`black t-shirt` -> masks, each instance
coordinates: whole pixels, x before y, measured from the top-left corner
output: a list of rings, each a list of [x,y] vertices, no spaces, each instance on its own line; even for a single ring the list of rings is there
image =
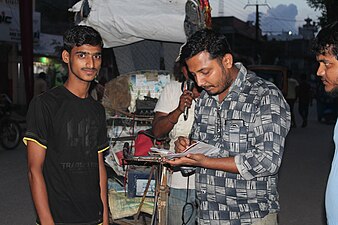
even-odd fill
[[[27,116],[27,131],[24,139],[35,141],[46,147],[46,155],[43,169],[43,173],[47,188],[50,209],[55,222],[58,224],[95,223],[102,221],[103,209],[102,203],[100,195],[98,160],[98,152],[105,150],[109,147],[107,136],[106,127],[105,112],[103,106],[90,97],[83,99],[79,98],[66,89],[63,85],[52,89],[34,98],[30,104]]]

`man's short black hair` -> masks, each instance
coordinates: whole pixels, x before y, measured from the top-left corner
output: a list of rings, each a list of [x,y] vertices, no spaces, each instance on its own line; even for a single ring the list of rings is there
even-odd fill
[[[72,48],[80,46],[86,44],[94,46],[99,46],[103,47],[103,42],[101,36],[96,30],[91,27],[87,26],[79,25],[73,27],[66,31],[63,37],[64,44],[64,48],[67,52],[71,52]]]
[[[323,27],[317,35],[315,39],[313,49],[318,56],[318,54],[322,54],[324,55],[328,52],[335,56],[338,60],[338,21],[335,21]]]
[[[205,28],[205,29],[200,30],[195,33],[188,39],[186,44],[182,47],[181,51],[180,60],[184,62],[188,59],[200,53],[201,52],[205,51],[209,53],[212,59],[218,58],[222,58],[226,54],[228,53],[232,54],[231,49],[224,34],[218,33],[210,29]]]

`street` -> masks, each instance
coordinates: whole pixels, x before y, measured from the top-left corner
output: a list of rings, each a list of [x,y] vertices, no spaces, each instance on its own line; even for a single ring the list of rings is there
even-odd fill
[[[334,125],[330,125],[322,124],[316,121],[316,115],[313,106],[310,116],[309,125],[305,128],[300,128],[301,123],[301,119],[297,118],[298,113],[297,106],[295,106],[295,111],[298,128],[292,128],[287,137],[286,147],[280,172],[280,178],[279,189],[281,209],[280,216],[280,225],[326,225],[325,219],[324,202],[326,183],[329,172],[334,150],[334,145],[332,139]]]
[[[23,143],[20,143],[19,147],[13,150],[5,150],[0,148],[0,207],[0,224],[7,225],[35,225],[35,214],[33,205],[31,199],[27,176],[27,169],[25,149]]]
[[[281,211],[279,217],[280,225],[325,225],[324,202],[324,196],[327,178],[329,171],[334,148],[332,138],[334,125],[320,124],[316,119],[315,104],[310,108],[309,125],[305,128],[292,128],[287,138],[285,152],[280,173],[279,191],[280,195]],[[10,151],[6,150],[0,148],[0,224],[5,225],[35,225],[35,220],[34,208],[31,200],[27,178],[26,159],[26,154],[24,145],[20,144],[18,148]],[[298,115],[297,105],[295,105],[295,113],[297,122],[299,126],[301,121]]]

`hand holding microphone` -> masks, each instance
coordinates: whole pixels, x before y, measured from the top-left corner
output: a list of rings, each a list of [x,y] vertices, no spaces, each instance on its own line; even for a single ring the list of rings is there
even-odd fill
[[[179,106],[177,108],[180,112],[184,114],[184,120],[187,120],[188,116],[188,111],[191,105],[193,100],[193,96],[192,91],[194,87],[194,81],[190,80],[188,80],[184,83],[182,83],[182,90],[183,92],[180,98]]]
[[[192,92],[192,91],[194,87],[194,81],[190,79],[189,78],[186,82],[186,89],[187,91]],[[184,117],[185,122],[188,118],[188,113],[190,106],[191,105],[185,107],[184,116]]]

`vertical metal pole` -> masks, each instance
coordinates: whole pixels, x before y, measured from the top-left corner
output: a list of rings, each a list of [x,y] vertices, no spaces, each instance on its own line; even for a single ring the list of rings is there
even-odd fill
[[[26,102],[27,106],[28,105],[33,96],[34,79],[33,78],[33,5],[32,0],[19,0],[20,16],[20,21],[21,43],[21,48],[23,64],[23,69],[25,80]]]
[[[159,224],[160,225],[166,225],[167,217],[166,213],[167,211],[166,209],[168,196],[167,177],[167,167],[163,166],[162,162],[159,166],[159,170],[161,171],[160,178],[160,184],[159,193],[158,206]]]
[[[256,21],[255,28],[256,32],[255,35],[256,41],[258,41],[259,29],[259,6],[260,5],[256,4]]]
[[[259,61],[260,46],[259,37],[259,6],[267,6],[269,9],[270,7],[269,5],[265,3],[266,4],[261,4],[255,3],[257,4],[252,4],[248,3],[244,8],[244,9],[248,6],[255,6],[256,8],[256,15],[255,32],[256,30],[255,37],[255,41],[254,58],[257,64]]]

